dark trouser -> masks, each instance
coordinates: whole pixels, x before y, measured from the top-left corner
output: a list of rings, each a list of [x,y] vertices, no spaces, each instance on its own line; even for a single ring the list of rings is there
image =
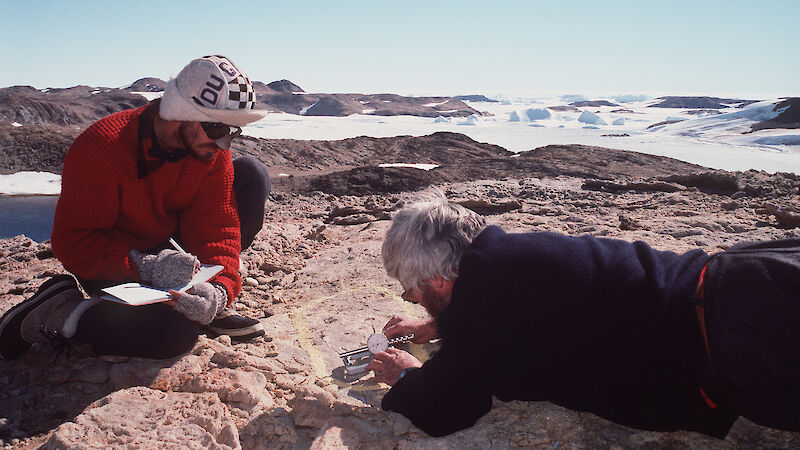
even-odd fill
[[[199,334],[199,325],[189,320],[171,307],[161,303],[134,307],[108,301],[102,301],[86,311],[80,321],[75,337],[79,341],[91,344],[93,351],[99,354],[139,357],[158,359],[171,358],[190,351],[194,345]]]
[[[90,344],[95,353],[161,359],[174,357],[191,350],[200,332],[200,326],[165,304],[155,304],[134,307],[108,301],[103,301],[86,311],[79,322],[75,339]],[[233,160],[234,174],[233,186],[238,208],[242,239],[242,250],[248,248],[263,225],[266,201],[271,186],[266,167],[254,157],[246,156]],[[85,280],[77,277],[81,284],[90,295],[102,295],[100,289],[119,283],[106,280]]]
[[[787,430],[800,431],[800,253],[791,248],[773,249],[763,251],[759,249],[733,250],[723,253],[710,262],[706,276],[704,306],[710,354],[719,384],[727,398],[741,414],[759,424]],[[800,251],[800,240],[784,240],[770,244],[775,247],[796,245]]]
[[[237,203],[240,222],[242,251],[249,248],[258,232],[262,229],[265,213],[265,204],[271,188],[271,182],[266,167],[257,158],[250,156],[237,157],[233,162],[234,172],[233,187]]]

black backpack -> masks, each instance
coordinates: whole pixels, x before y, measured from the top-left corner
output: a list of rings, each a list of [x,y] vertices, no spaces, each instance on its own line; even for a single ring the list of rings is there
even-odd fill
[[[712,256],[705,269],[703,296],[696,300],[702,309],[707,345],[716,378],[725,395],[741,414],[760,424],[783,429],[800,430],[800,238],[740,244]]]

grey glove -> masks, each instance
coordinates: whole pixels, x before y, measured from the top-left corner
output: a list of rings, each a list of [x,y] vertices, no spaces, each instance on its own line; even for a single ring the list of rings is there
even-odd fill
[[[195,265],[199,263],[198,259],[194,255],[180,252],[176,250],[168,249],[163,250],[156,255],[149,255],[141,252],[133,248],[129,253],[131,258],[138,268],[141,280],[149,283],[154,287],[163,289],[176,287],[184,285],[189,282],[194,274]]]
[[[175,308],[191,321],[204,325],[209,324],[224,308],[227,302],[227,294],[225,289],[221,286],[206,282],[195,284],[190,290],[194,292],[191,294],[184,292],[178,297]]]

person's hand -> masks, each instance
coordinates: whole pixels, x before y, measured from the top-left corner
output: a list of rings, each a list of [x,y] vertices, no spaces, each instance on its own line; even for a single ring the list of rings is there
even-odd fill
[[[209,324],[224,308],[227,302],[227,294],[224,287],[205,282],[196,284],[186,292],[182,293],[174,290],[169,291],[171,298],[167,303],[173,302],[174,308],[192,321],[204,325]]]
[[[381,382],[393,385],[399,380],[400,374],[404,369],[417,368],[422,366],[422,363],[409,353],[392,347],[389,347],[386,351],[378,353],[374,355],[371,362],[367,365],[366,370],[370,370],[374,371],[374,378],[376,382]]]
[[[183,285],[189,282],[192,278],[196,270],[200,265],[199,260],[194,255],[170,249],[163,250],[156,255],[148,255],[133,248],[129,254],[139,271],[140,279],[151,284],[155,287],[164,289]]]
[[[387,323],[383,329],[383,334],[390,338],[405,336],[411,334],[415,335],[411,342],[418,343],[426,343],[434,339],[439,337],[435,319],[428,319],[426,320],[405,318],[394,316]]]

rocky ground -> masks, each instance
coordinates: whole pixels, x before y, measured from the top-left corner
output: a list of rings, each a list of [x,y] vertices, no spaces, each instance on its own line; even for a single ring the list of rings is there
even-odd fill
[[[242,257],[243,292],[235,307],[243,314],[263,320],[269,338],[236,345],[226,338],[201,338],[192,352],[174,360],[98,357],[78,348],[56,360],[53,349],[36,346],[18,361],[0,361],[0,438],[6,447],[86,448],[133,447],[245,448],[653,448],[792,448],[800,445],[800,434],[767,429],[741,418],[724,441],[689,432],[658,433],[632,429],[545,402],[495,402],[493,410],[470,429],[442,438],[430,438],[401,416],[379,410],[380,399],[389,387],[374,383],[369,375],[356,379],[344,379],[338,352],[364,346],[367,336],[396,314],[425,317],[424,310],[400,300],[400,284],[384,275],[379,248],[392,212],[415,197],[436,190],[486,216],[488,221],[510,231],[544,230],[646,241],[658,248],[681,252],[697,246],[714,253],[741,241],[797,236],[800,179],[793,174],[737,173],[714,171],[662,157],[583,146],[550,146],[515,157],[499,147],[476,143],[461,135],[441,133],[419,138],[356,139],[336,142],[256,141],[237,147],[236,154],[253,154],[267,163],[293,169],[290,177],[276,177],[263,229]],[[49,277],[65,271],[48,246],[22,236],[0,241],[0,312],[29,296]],[[414,169],[382,169],[370,164],[383,159],[387,152],[407,161],[442,164],[430,173]],[[423,359],[436,348],[412,345],[409,350]],[[284,146],[308,158],[289,161]]]

